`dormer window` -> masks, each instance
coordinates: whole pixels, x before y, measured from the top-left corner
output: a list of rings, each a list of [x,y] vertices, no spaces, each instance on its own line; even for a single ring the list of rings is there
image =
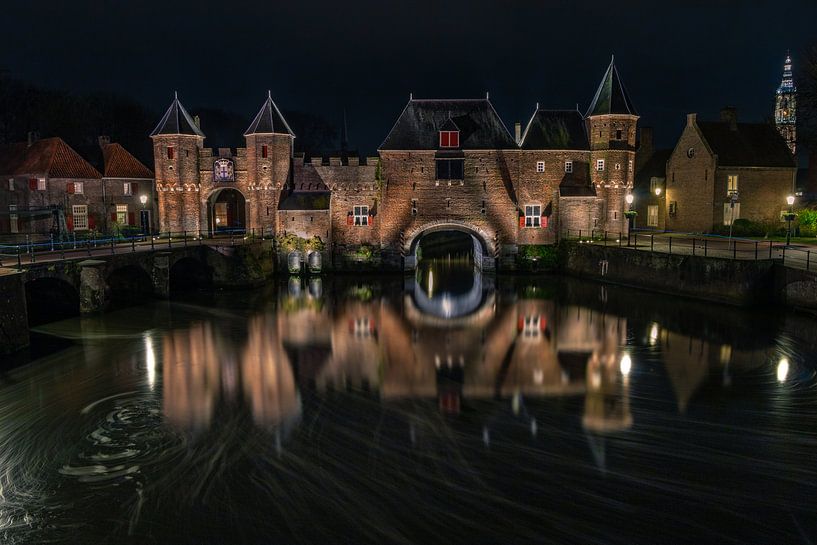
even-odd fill
[[[439,144],[441,148],[459,148],[459,131],[449,130],[443,130],[439,132]]]

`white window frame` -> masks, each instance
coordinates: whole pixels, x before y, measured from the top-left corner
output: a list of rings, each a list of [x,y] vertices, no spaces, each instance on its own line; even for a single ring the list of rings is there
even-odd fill
[[[46,191],[47,187],[46,186],[46,179],[44,178],[38,178],[37,183],[37,190],[40,191]]]
[[[19,233],[19,225],[18,220],[19,218],[17,212],[17,204],[10,204],[8,208],[9,210],[10,233]]]
[[[74,194],[76,194],[80,195],[84,194],[84,183],[82,182],[74,182]]]
[[[124,182],[123,185],[123,195],[128,196],[132,196],[133,194],[132,188],[133,188],[131,182]]]
[[[544,173],[545,171],[545,162],[543,161],[537,161],[536,166],[536,172],[539,173]]]
[[[730,207],[731,202],[725,202],[724,206],[723,225],[728,226],[735,220],[740,219],[740,202],[734,202],[734,212]]]
[[[605,160],[603,159],[597,159],[596,164],[596,168],[597,172],[603,172],[605,168]]]
[[[538,338],[541,334],[541,315],[529,315],[524,317],[523,324],[523,338]]]
[[[573,171],[573,161],[571,160],[566,160],[564,164],[564,172],[567,173],[572,173]]]
[[[128,212],[129,212],[127,204],[115,204],[116,216],[116,221],[121,225],[128,225]]]
[[[368,205],[355,205],[353,208],[353,226],[369,226],[369,209]]]
[[[739,192],[739,176],[736,174],[732,175],[727,175],[727,195],[731,195]]]
[[[525,216],[525,228],[541,228],[541,213],[542,209],[541,205],[537,204],[526,204],[524,208]]]
[[[88,209],[87,205],[72,205],[73,231],[85,231],[89,229],[88,214]]]
[[[658,205],[648,205],[647,222],[648,227],[658,227],[659,209]]]

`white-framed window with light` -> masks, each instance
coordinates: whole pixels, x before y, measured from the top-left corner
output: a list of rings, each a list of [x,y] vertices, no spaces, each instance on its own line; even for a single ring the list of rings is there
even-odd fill
[[[544,173],[545,171],[545,162],[543,161],[537,161],[536,166],[536,172],[539,173]]]
[[[46,179],[44,178],[38,178],[37,181],[37,190],[40,191],[45,191],[46,189]]]
[[[127,224],[128,218],[128,204],[116,204],[116,219],[117,223],[123,225]]]
[[[369,207],[365,205],[357,205],[359,206],[354,206],[353,210],[354,226],[367,226],[369,223]]]
[[[727,180],[727,194],[732,195],[738,193],[738,175],[728,175]]]
[[[128,196],[132,196],[133,194],[132,184],[129,182],[124,182],[123,185],[123,195]]]
[[[535,205],[525,205],[525,228],[537,228],[541,227],[541,205]]]
[[[723,224],[726,226],[732,225],[734,220],[740,219],[740,203],[738,202],[733,203],[729,202],[725,202],[723,206]]]
[[[659,208],[658,205],[649,205],[648,207],[647,222],[648,227],[657,227],[658,225]]]
[[[73,224],[74,231],[88,230],[88,212],[87,205],[73,205],[72,208]]]
[[[10,204],[9,209],[10,233],[19,233],[19,227],[17,209],[17,205]]]
[[[573,160],[569,160],[564,162],[564,172],[567,173],[572,173],[573,171]]]
[[[528,338],[536,338],[540,336],[542,319],[540,315],[524,316],[523,327],[523,337]]]
[[[600,172],[605,170],[605,160],[603,159],[598,159],[596,163],[596,170]]]
[[[76,194],[80,195],[84,194],[84,183],[82,182],[74,182],[73,184],[74,194]]]

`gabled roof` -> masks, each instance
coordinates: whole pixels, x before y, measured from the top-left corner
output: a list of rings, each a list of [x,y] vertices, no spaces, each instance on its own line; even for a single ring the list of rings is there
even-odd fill
[[[443,99],[423,100],[411,98],[379,149],[384,150],[436,150],[439,146],[439,133],[450,120],[460,131],[460,149],[514,149],[518,147],[499,116],[488,99],[447,100]]]
[[[650,181],[653,177],[662,178],[666,178],[666,166],[672,154],[673,149],[659,149],[654,151],[650,157],[638,170],[635,175],[635,185],[639,187],[643,186],[649,188]]]
[[[521,149],[546,150],[589,150],[589,146],[585,122],[581,113],[575,110],[545,110],[537,108],[530,120],[522,137]]]
[[[174,99],[170,106],[156,127],[150,134],[150,136],[163,135],[194,135],[204,138],[205,136],[180,102],[176,93],[174,93]]]
[[[53,137],[36,141],[30,146],[26,143],[15,143],[0,150],[0,174],[17,175],[45,175],[51,178],[73,178],[96,179],[101,178],[101,174],[88,162],[59,137]]]
[[[613,58],[599,86],[588,110],[586,116],[613,114],[621,114],[638,115],[625,88],[614,63]]]
[[[114,178],[135,178],[152,179],[154,176],[153,172],[127,151],[124,147],[117,143],[111,143],[103,146],[102,149],[104,164],[104,176]]]
[[[271,97],[271,92],[268,91],[268,96],[261,108],[244,134],[245,136],[253,134],[288,134],[295,138],[295,135]]]
[[[718,166],[751,167],[796,167],[795,162],[785,141],[772,124],[764,123],[736,123],[734,130],[729,122],[696,122],[703,137],[712,150],[718,157]]]

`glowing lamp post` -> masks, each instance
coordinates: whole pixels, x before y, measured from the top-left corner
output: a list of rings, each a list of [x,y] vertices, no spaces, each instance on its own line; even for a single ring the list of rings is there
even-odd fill
[[[791,223],[795,216],[792,210],[795,200],[795,196],[789,195],[786,199],[789,209],[785,216],[787,223],[787,227],[786,246],[790,245],[791,233]]]
[[[627,204],[627,210],[624,214],[631,222],[631,229],[635,230],[636,226],[635,223],[637,212],[632,209],[632,205],[634,201],[634,196],[632,193],[628,193],[625,197],[625,200]],[[629,228],[628,230],[628,246],[629,244]]]

